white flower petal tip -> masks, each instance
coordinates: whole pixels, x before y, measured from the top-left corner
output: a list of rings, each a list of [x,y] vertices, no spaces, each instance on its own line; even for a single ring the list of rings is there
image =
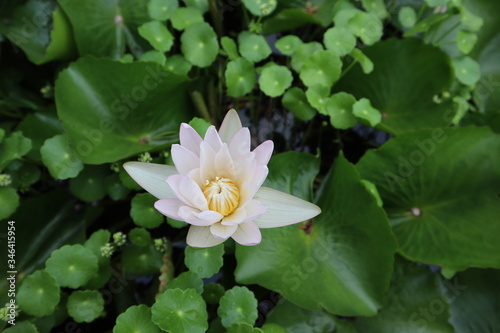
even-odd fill
[[[175,167],[171,166],[151,163],[135,162],[126,162],[123,166],[127,173],[143,188],[151,194],[159,199],[172,198],[176,197],[167,184],[166,179],[170,176],[178,173]]]
[[[254,220],[255,224],[260,228],[272,228],[290,225],[296,223],[308,220],[315,217],[321,213],[321,208],[314,204],[286,193],[265,187],[261,187],[256,194],[254,198],[267,206],[267,211],[261,216]]]
[[[226,240],[222,239],[218,239],[213,236],[210,231],[210,227],[202,227],[192,225],[189,230],[186,241],[189,246],[196,248],[203,248],[212,247],[221,244]]]
[[[227,113],[223,121],[219,130],[219,134],[223,142],[229,144],[232,140],[234,136],[242,127],[241,121],[237,113],[234,109],[230,109]]]
[[[249,221],[240,224],[234,233],[231,237],[238,243],[245,246],[253,246],[257,245],[261,243],[262,237],[259,227],[253,221]]]

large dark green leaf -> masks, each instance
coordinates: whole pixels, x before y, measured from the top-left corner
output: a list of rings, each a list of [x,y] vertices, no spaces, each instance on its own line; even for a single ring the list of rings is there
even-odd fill
[[[402,254],[411,260],[440,265],[450,268],[462,269],[469,266],[500,268],[500,243],[497,238],[500,233],[500,200],[498,196],[500,187],[500,135],[493,134],[489,128],[466,127],[415,131],[400,136],[389,141],[376,151],[369,151],[360,161],[358,165],[362,177],[375,183],[384,202],[384,207],[388,213],[394,232],[398,238]]]
[[[374,63],[374,70],[368,75],[363,73],[361,66],[355,66],[333,87],[337,91],[344,91],[352,94],[359,99],[363,97],[370,99],[372,105],[382,113],[382,121],[377,127],[390,133],[395,134],[418,128],[440,126],[449,123],[453,118],[453,111],[449,103],[436,104],[433,100],[434,96],[450,89],[453,78],[453,74],[448,56],[437,48],[425,44],[419,39],[408,38],[403,40],[391,39],[363,49],[363,53]]]
[[[279,292],[288,300],[302,307],[314,310],[323,309],[340,315],[374,315],[380,307],[385,291],[388,287],[396,245],[383,210],[377,206],[375,198],[365,189],[356,170],[344,157],[340,156],[319,190],[317,204],[324,210],[319,216],[305,224],[262,230],[263,240],[261,244],[253,247],[237,246],[236,253],[238,264],[235,274],[237,281],[244,283],[257,283],[269,289]],[[274,157],[270,165],[270,174],[267,181],[267,185],[303,198],[309,197],[311,183],[318,169],[317,160],[308,154],[287,153]]]
[[[85,163],[96,164],[115,161],[150,149],[159,145],[167,144],[177,137],[179,123],[190,119],[186,77],[169,73],[156,64],[139,62],[125,64],[109,60],[86,57],[72,64],[60,74],[56,84],[56,103],[59,117],[77,155]]]

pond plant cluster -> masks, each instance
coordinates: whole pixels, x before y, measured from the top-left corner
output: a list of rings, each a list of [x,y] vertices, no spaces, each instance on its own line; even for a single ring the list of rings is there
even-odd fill
[[[254,333],[388,333],[392,332],[475,333],[500,333],[500,20],[500,2],[491,0],[0,0],[0,268],[0,331],[8,333],[89,332]]]

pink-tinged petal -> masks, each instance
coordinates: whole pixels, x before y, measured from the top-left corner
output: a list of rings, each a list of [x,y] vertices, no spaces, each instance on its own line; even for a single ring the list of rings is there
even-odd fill
[[[237,113],[234,109],[230,109],[227,113],[223,121],[219,130],[219,134],[223,142],[230,144],[233,139],[235,135],[242,127],[241,121]]]
[[[272,155],[274,147],[274,145],[273,141],[269,140],[268,140],[262,143],[252,151],[255,153],[255,157],[260,165],[267,165]]]
[[[172,158],[176,168],[179,173],[186,175],[191,171],[200,167],[200,158],[194,153],[183,146],[177,144],[173,144],[171,150]]]
[[[247,212],[245,208],[238,208],[229,215],[223,218],[221,222],[221,224],[226,225],[236,225],[240,223],[247,218]]]
[[[198,184],[188,177],[180,174],[170,176],[167,180],[167,183],[175,194],[175,196],[186,204],[187,206],[194,207],[201,211],[205,211],[208,210],[208,204],[206,199]]]
[[[228,144],[229,148],[229,152],[234,160],[244,159],[250,151],[251,141],[251,137],[250,132],[248,128],[243,128],[235,134],[233,139],[230,144]]]
[[[156,201],[154,205],[154,206],[159,212],[168,217],[174,219],[178,220],[182,220],[182,219],[178,214],[179,208],[185,205],[181,200],[177,199],[161,199],[157,201]]]
[[[185,123],[182,123],[180,129],[180,142],[182,146],[183,146],[194,153],[198,156],[199,156],[200,152],[200,145],[202,141],[202,139],[200,135],[189,125]]]
[[[151,163],[135,162],[126,162],[123,166],[127,172],[139,185],[158,199],[171,198],[175,198],[176,196],[169,186],[165,182],[168,177],[178,173],[175,167],[171,166]]]
[[[221,218],[222,220],[224,216],[218,212],[207,210],[209,211],[204,211],[195,215],[197,218],[214,223],[221,221]]]
[[[199,214],[203,213],[193,207],[185,206],[181,206],[178,211],[178,214],[181,220],[193,225],[200,226],[209,226],[221,220],[223,216],[216,212],[216,214]]]
[[[267,206],[267,212],[260,217],[254,220],[254,221],[259,228],[271,228],[284,226],[308,220],[316,216],[321,213],[321,209],[317,205],[280,191],[265,187],[261,187],[256,194],[254,198]]]
[[[214,237],[219,238],[217,239],[225,240],[235,233],[238,227],[237,225],[223,225],[220,223],[216,223],[210,226],[210,231]]]
[[[267,206],[264,204],[257,200],[251,200],[245,205],[244,209],[246,210],[246,216],[245,221],[253,220],[258,218],[267,212]]]
[[[197,248],[203,248],[215,246],[220,244],[225,240],[218,239],[213,236],[210,231],[210,227],[191,226],[188,232],[186,241],[189,246]]]
[[[259,228],[255,223],[251,221],[247,221],[242,223],[238,225],[238,228],[231,237],[238,243],[242,245],[249,246],[260,244],[262,237]]]
[[[255,195],[265,180],[268,174],[268,170],[267,166],[258,166],[255,171],[252,178],[249,179],[249,182],[243,184],[240,188],[240,193],[239,206],[244,207],[249,201],[249,200],[253,199]]]
[[[203,183],[206,180],[214,180],[217,175],[217,171],[215,166],[216,152],[206,141],[201,143],[200,149],[200,179]]]
[[[227,144],[224,143],[221,148],[216,154],[215,159],[215,168],[217,173],[216,177],[235,179],[235,171],[234,164],[228,149]]]
[[[223,142],[222,141],[214,126],[210,126],[207,130],[204,138],[204,142],[207,142],[217,153],[221,147]]]

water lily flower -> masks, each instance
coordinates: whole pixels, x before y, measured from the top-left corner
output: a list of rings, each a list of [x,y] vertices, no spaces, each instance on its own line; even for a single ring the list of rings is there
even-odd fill
[[[159,212],[170,218],[187,222],[191,225],[187,237],[187,244],[193,247],[210,247],[220,244],[230,237],[240,244],[248,246],[260,244],[262,236],[259,228],[273,228],[289,225],[310,219],[322,212],[318,206],[286,193],[262,186],[268,174],[268,164],[273,151],[273,141],[267,140],[251,152],[251,136],[248,128],[244,128],[236,111],[230,110],[225,117],[218,133],[214,126],[209,127],[203,139],[190,125],[183,123],[180,128],[180,144],[173,144],[171,151],[174,166],[137,162],[127,162],[123,166],[133,179],[147,191],[159,199],[154,206]]]

